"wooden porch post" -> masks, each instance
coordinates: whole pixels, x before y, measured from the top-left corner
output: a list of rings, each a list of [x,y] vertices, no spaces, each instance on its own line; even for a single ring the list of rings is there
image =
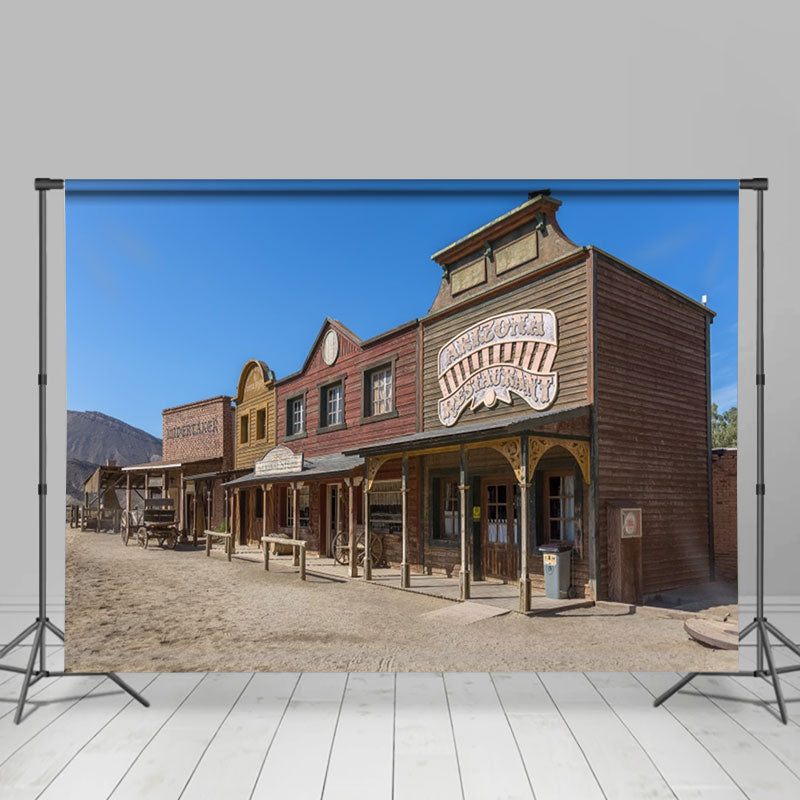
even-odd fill
[[[299,539],[299,499],[298,482],[292,482],[291,487],[292,487],[293,521],[293,539]],[[298,548],[293,546],[293,565],[298,566]]]
[[[182,536],[186,534],[185,527],[184,509],[185,501],[185,494],[184,473],[182,470],[180,474],[179,513],[179,531]]]
[[[224,490],[224,518],[226,525],[226,532],[230,533],[231,528],[230,525],[229,502],[229,491],[227,487]]]
[[[131,501],[132,497],[131,492],[131,475],[129,471],[126,475],[126,523],[129,519],[129,513],[131,509]]]
[[[460,471],[459,475],[460,519],[461,549],[460,594],[461,600],[468,600],[470,596],[470,581],[467,525],[468,521],[467,508],[467,492],[469,488],[467,484],[467,454],[463,444],[460,448]]]
[[[410,584],[410,566],[408,562],[408,522],[407,505],[408,483],[408,457],[406,453],[403,453],[402,460],[401,489],[401,520],[402,528],[401,533],[402,537],[401,574],[401,588],[409,588]]]
[[[167,494],[167,475],[166,471],[162,471],[162,499],[167,499],[168,495]]]
[[[528,435],[524,433],[521,437],[521,462],[519,475],[520,499],[520,576],[519,580],[520,602],[520,611],[527,614],[531,609],[531,586],[528,567],[529,509],[529,490],[530,484],[528,472]]]
[[[267,490],[268,492],[266,481],[262,486],[262,536],[267,536]],[[260,543],[266,547],[267,547],[266,543]]]
[[[372,577],[369,514],[369,493],[370,487],[368,474],[369,457],[365,457],[365,472],[363,490],[364,514],[363,512],[364,526],[364,562],[363,566],[364,572],[364,580],[369,581]]]
[[[197,486],[195,486],[195,490],[193,494],[193,543],[196,547],[197,541],[197,525],[198,521],[197,512]]]
[[[148,473],[146,469],[144,472],[144,500],[148,500]]]
[[[349,562],[349,573],[350,577],[358,577],[358,569],[356,553],[355,522],[354,494],[355,482],[354,477],[349,477],[345,479],[348,489],[348,540]]]

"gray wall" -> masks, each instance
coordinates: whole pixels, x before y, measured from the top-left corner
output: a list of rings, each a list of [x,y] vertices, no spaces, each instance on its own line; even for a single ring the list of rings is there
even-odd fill
[[[458,13],[421,3],[424,13],[412,14],[408,3],[372,31],[365,28],[373,13],[350,17],[338,3],[309,15],[305,5],[261,12],[249,21],[226,6],[224,21],[199,16],[194,5],[137,4],[135,14],[113,18],[78,2],[47,7],[15,4],[13,20],[6,11],[0,56],[4,81],[0,194],[3,370],[3,557],[0,563],[0,627],[15,626],[34,609],[36,565],[36,202],[33,177],[482,177],[589,178],[769,176],[771,183],[766,202],[768,455],[767,472],[768,587],[774,607],[797,611],[800,537],[796,526],[794,456],[798,451],[796,344],[800,275],[792,257],[797,237],[800,105],[796,100],[796,24],[790,4],[676,2],[654,7],[634,2],[551,4],[459,5]],[[54,606],[63,601],[63,533],[65,353],[64,332],[63,222],[53,213],[50,319],[50,593]],[[754,351],[752,338],[754,270],[753,196],[745,195],[742,205],[740,368],[740,463],[741,593],[752,597]]]

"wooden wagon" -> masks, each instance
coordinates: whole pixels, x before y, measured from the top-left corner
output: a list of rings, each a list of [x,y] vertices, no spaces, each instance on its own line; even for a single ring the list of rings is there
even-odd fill
[[[178,527],[175,516],[174,504],[172,499],[147,499],[145,503],[141,523],[137,531],[137,539],[139,547],[147,549],[150,539],[156,539],[160,547],[166,546],[174,549],[177,545],[179,534]]]

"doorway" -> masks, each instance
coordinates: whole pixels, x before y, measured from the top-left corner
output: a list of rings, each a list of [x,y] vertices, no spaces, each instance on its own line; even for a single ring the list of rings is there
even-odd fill
[[[324,542],[321,542],[320,552],[330,556],[329,550],[336,536],[340,529],[340,489],[338,484],[330,484],[326,486],[326,509],[324,531]]]
[[[502,479],[488,478],[482,482],[481,554],[482,571],[485,577],[499,578],[505,581],[517,580],[519,575],[519,491],[516,482]]]

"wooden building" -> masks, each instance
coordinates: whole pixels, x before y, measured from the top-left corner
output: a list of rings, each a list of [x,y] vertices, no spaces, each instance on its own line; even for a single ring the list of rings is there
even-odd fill
[[[352,541],[364,525],[381,537],[387,562],[402,567],[402,585],[408,585],[414,573],[440,571],[460,577],[463,598],[469,597],[471,580],[494,578],[519,584],[521,610],[530,608],[530,593],[544,590],[542,545],[555,544],[570,550],[571,591],[579,596],[641,602],[643,595],[714,578],[714,552],[710,473],[709,332],[713,311],[594,246],[575,244],[563,233],[555,217],[561,202],[543,193],[432,255],[443,276],[428,315],[364,342],[337,321],[327,318],[300,371],[276,382],[275,447],[253,463],[252,471],[227,484],[234,494],[232,524],[243,531],[243,492],[259,489],[262,532],[284,532],[303,539],[320,555],[329,554],[334,534],[346,528]]]
[[[549,543],[571,546],[571,589],[580,596],[640,602],[644,594],[707,580],[713,576],[713,532],[710,491],[709,330],[713,312],[598,248],[574,244],[561,230],[555,216],[561,202],[541,194],[433,255],[442,272],[441,286],[428,314],[419,321],[419,431],[344,451],[364,457],[367,494],[385,475],[401,473],[409,493],[406,521],[400,536],[405,581],[410,570],[443,570],[461,575],[462,597],[469,597],[471,580],[489,577],[520,583],[520,609],[528,610],[530,592],[543,590],[543,558],[537,547]]]
[[[234,475],[234,453],[233,442],[234,410],[231,396],[222,395],[166,409],[162,412],[163,439],[161,460],[123,467],[122,472],[126,477],[121,487],[126,489],[126,510],[134,507],[134,494],[142,499],[158,497],[173,499],[182,536],[202,537],[205,529],[219,526],[226,520],[227,512],[223,483]]]
[[[264,533],[284,533],[306,539],[310,549],[329,556],[335,535],[344,530],[360,533],[363,522],[362,494],[363,460],[358,456],[342,456],[342,450],[366,443],[409,433],[417,430],[417,320],[364,341],[338,321],[326,318],[300,371],[276,381],[275,447],[251,465],[253,471],[227,484],[233,492],[232,524],[237,543],[257,542]],[[375,486],[374,501],[383,505],[382,527],[400,531],[400,473],[387,471],[381,484]],[[390,548],[387,556],[390,560],[400,556]],[[246,465],[237,458],[237,467]]]

